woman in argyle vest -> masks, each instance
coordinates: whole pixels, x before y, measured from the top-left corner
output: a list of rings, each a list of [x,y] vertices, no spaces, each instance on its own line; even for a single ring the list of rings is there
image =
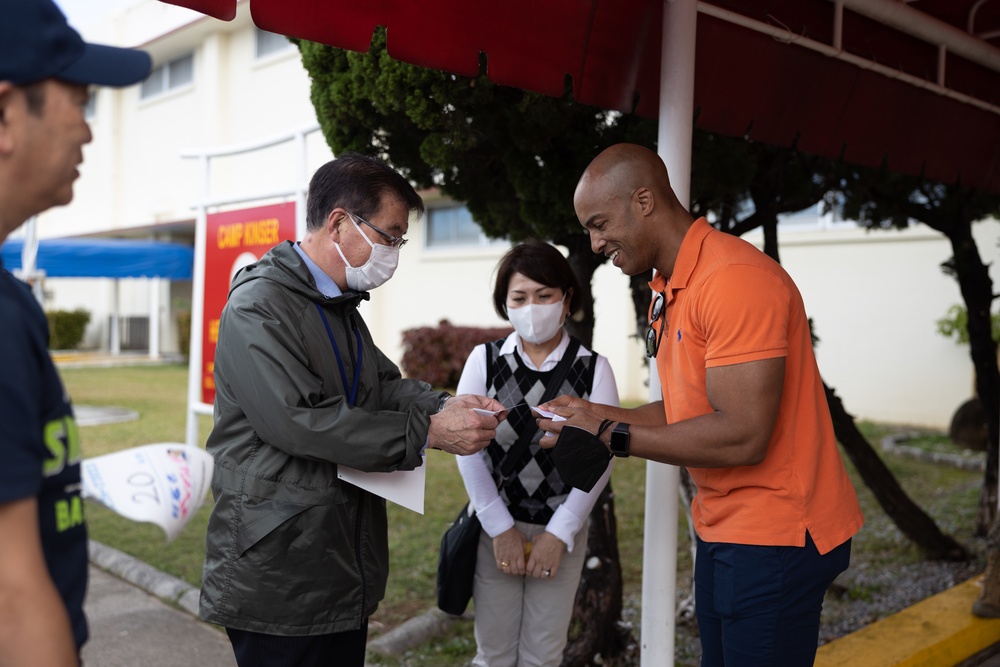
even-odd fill
[[[590,493],[565,485],[559,475],[548,450],[538,447],[541,436],[530,408],[540,404],[547,388],[552,396],[571,394],[600,403],[619,405],[616,383],[608,359],[586,349],[562,328],[566,318],[579,308],[579,285],[568,262],[554,246],[535,241],[515,245],[498,264],[493,297],[495,311],[515,328],[507,338],[477,346],[468,357],[456,393],[492,396],[508,408],[508,417],[497,426],[496,439],[480,453],[456,458],[471,502],[482,525],[474,585],[476,653],[474,667],[557,667],[562,661],[575,596],[587,550],[588,517],[611,472],[611,464]]]

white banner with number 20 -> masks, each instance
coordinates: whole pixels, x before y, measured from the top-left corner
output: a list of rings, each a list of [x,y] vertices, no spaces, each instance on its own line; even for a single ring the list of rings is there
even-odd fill
[[[178,443],[156,443],[82,460],[83,496],[98,501],[117,513],[129,519],[157,524],[165,531],[168,543],[174,539],[202,504],[212,477],[214,460],[205,450]]]

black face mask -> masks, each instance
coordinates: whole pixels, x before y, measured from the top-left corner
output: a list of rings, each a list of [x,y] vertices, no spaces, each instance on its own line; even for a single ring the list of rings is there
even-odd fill
[[[584,429],[568,425],[563,427],[558,439],[551,453],[556,469],[564,483],[586,492],[590,492],[607,468],[611,455],[607,448],[595,435]]]

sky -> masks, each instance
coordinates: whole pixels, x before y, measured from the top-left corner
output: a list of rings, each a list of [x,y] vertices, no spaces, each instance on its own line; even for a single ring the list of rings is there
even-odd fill
[[[124,7],[135,3],[137,0],[54,0],[57,5],[67,17],[71,25],[86,38],[88,26],[103,19]]]

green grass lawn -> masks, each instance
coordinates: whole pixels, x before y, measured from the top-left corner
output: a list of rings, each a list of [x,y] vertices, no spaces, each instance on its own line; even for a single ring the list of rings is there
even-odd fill
[[[137,421],[81,428],[84,457],[156,442],[184,442],[187,366],[168,365],[64,370],[60,371],[74,403],[131,408],[140,414]],[[371,621],[372,637],[433,606],[438,546],[442,532],[467,499],[453,457],[437,450],[428,452],[427,491],[424,516],[389,503],[391,569],[386,598]],[[125,519],[90,501],[86,509],[92,539],[117,548],[196,586],[200,585],[205,530],[209,511],[210,498],[175,541],[168,545],[159,527]],[[945,530],[964,543],[971,544],[981,474],[890,456],[883,456],[906,490]],[[641,590],[642,546],[645,486],[645,462],[637,459],[618,460],[612,479],[619,532],[619,544],[626,600],[636,600]],[[848,463],[866,516],[866,526],[855,539],[852,562],[867,561],[886,564],[913,562],[921,556],[896,530]],[[431,641],[398,661],[381,659],[384,665],[445,667],[466,664],[475,651],[470,621],[460,621],[444,636]],[[679,580],[689,576],[690,564],[686,523],[679,517]],[[862,428],[875,446],[890,427],[862,423]],[[202,444],[212,425],[209,417],[199,418]]]

